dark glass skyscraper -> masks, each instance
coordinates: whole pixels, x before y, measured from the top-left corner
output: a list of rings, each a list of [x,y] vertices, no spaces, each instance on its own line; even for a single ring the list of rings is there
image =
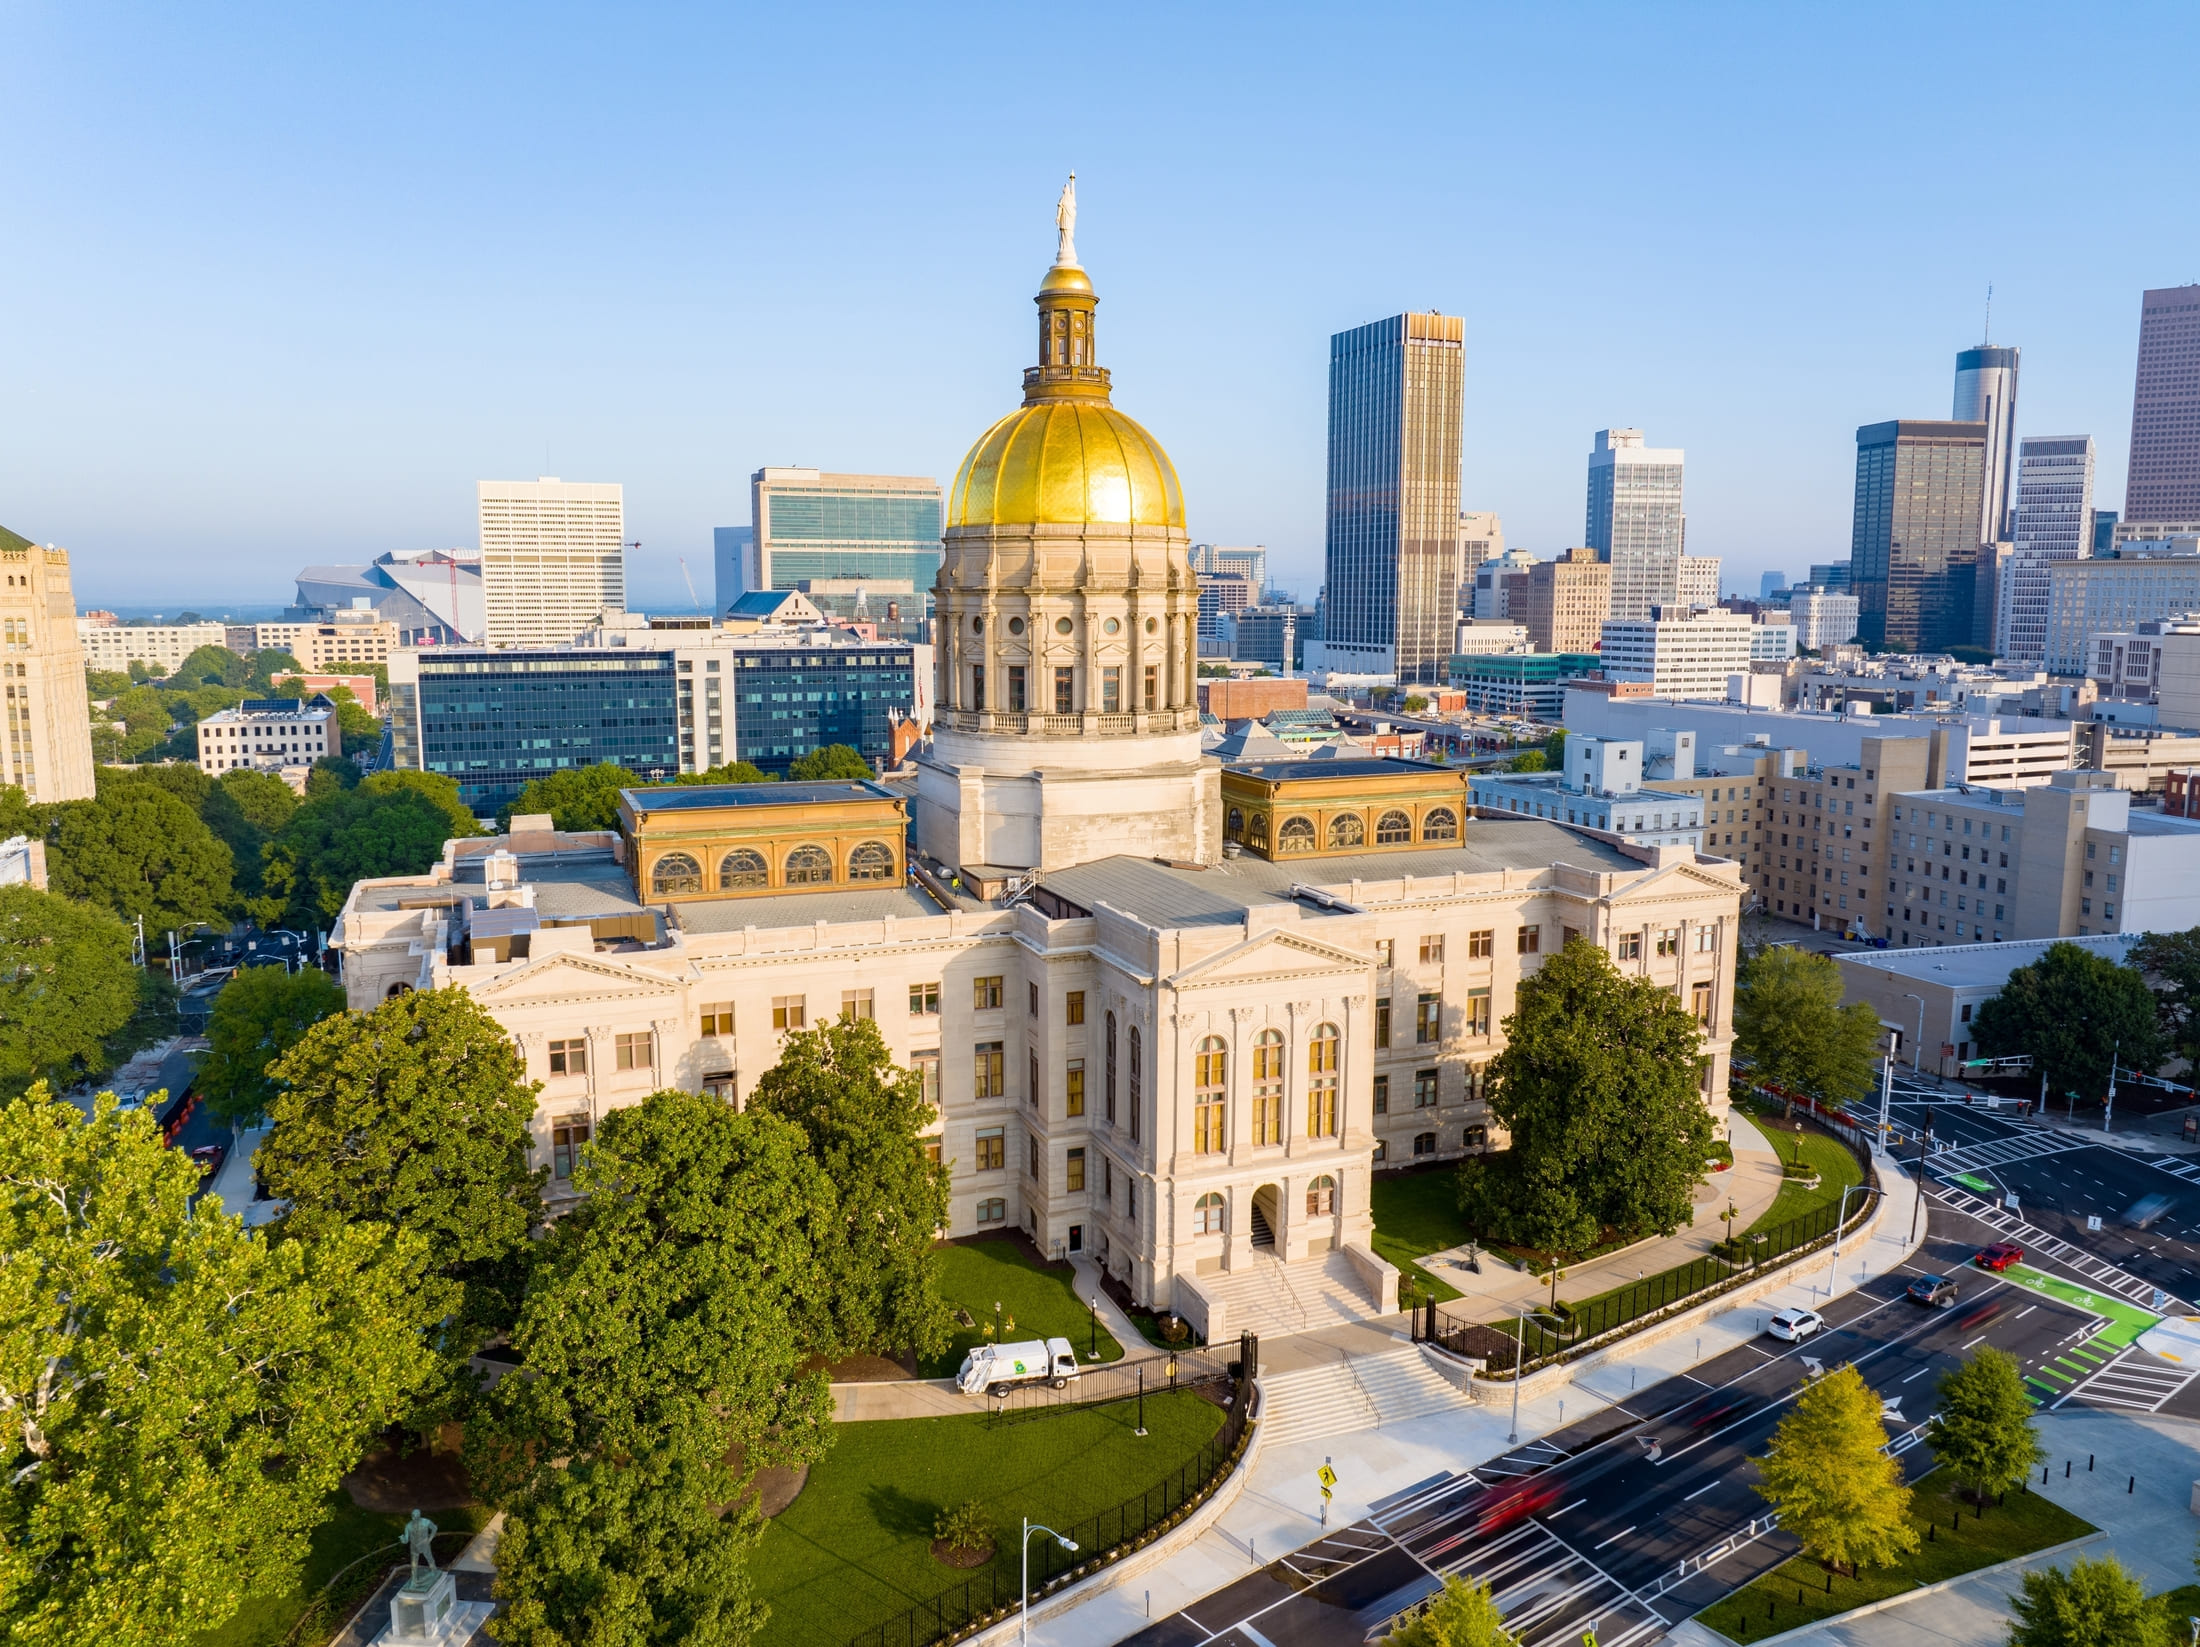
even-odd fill
[[[1977,596],[1989,425],[1979,422],[1899,420],[1859,427],[1851,558],[1852,587],[1860,602],[1858,633],[1864,644],[1899,651],[1944,650],[1952,646],[1989,644],[1991,613],[1981,624]]]
[[[2123,513],[2124,523],[2200,522],[2200,283],[2176,288],[2147,290],[2143,296],[2132,427]]]
[[[1458,516],[1463,406],[1463,320],[1430,312],[1404,314],[1333,336],[1330,375],[1324,645],[1331,669],[1393,675],[1401,682],[1442,681],[1453,649],[1459,571]]]

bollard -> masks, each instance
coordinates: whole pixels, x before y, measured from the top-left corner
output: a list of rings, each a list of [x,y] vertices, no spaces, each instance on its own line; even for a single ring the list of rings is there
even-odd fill
[[[2090,1453],[2088,1467],[2090,1473],[2095,1469],[2095,1455]]]
[[[2129,1478],[2127,1485],[2127,1496],[2135,1493],[2135,1474]]]
[[[2070,1479],[2072,1467],[2072,1461],[2066,1459],[2066,1479]]]
[[[1145,1591],[1145,1616],[1150,1619],[1151,1617],[1151,1594],[1150,1589]]]

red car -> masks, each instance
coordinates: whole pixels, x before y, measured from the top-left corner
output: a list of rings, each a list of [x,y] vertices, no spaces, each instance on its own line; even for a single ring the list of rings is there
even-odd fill
[[[2022,1260],[2024,1256],[2024,1250],[2015,1244],[2003,1242],[1990,1245],[1976,1254],[1973,1262],[1982,1269],[1999,1272]]]

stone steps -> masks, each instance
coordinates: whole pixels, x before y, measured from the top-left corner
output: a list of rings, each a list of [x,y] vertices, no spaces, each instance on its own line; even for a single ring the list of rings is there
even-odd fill
[[[1419,1347],[1407,1346],[1395,1350],[1262,1377],[1264,1403],[1262,1422],[1264,1445],[1285,1445],[1300,1440],[1376,1429],[1468,1405],[1465,1396],[1432,1366]]]
[[[1341,1253],[1326,1254],[1319,1263],[1307,1261],[1287,1266],[1266,1253],[1254,1251],[1249,1262],[1235,1271],[1198,1277],[1199,1289],[1225,1303],[1229,1332],[1251,1331],[1268,1338],[1365,1320],[1371,1315],[1371,1306],[1348,1259]]]

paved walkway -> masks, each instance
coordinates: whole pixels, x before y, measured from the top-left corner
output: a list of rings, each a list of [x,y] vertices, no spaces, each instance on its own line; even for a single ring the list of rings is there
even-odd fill
[[[2194,1536],[2200,1525],[2189,1505],[2200,1478],[2200,1427],[2188,1420],[2068,1409],[2040,1416],[2038,1433],[2053,1458],[2049,1483],[2031,1486],[2102,1530],[2102,1536],[2080,1549],[2033,1558],[2016,1567],[1975,1575],[1851,1620],[1831,1620],[1785,1638],[1797,1647],[1905,1647],[1913,1642],[1953,1647],[2000,1647],[2007,1637],[2009,1598],[2020,1590],[2022,1572],[2112,1553],[2155,1594],[2193,1581]],[[1671,1647],[1721,1647],[1725,1639],[1690,1620],[1666,1638]],[[2066,1459],[2074,1466],[2068,1479],[2062,1473]]]

